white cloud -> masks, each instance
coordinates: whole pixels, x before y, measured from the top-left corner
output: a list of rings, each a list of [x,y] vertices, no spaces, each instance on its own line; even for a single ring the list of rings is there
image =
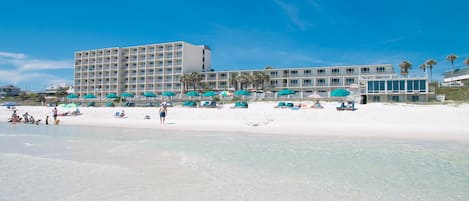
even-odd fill
[[[313,25],[312,23],[308,21],[301,18],[300,17],[299,13],[299,9],[296,5],[292,4],[289,4],[279,0],[276,0],[275,3],[279,5],[292,22],[295,26],[301,30],[305,30],[309,27]]]
[[[21,86],[24,85],[33,86],[34,89],[39,90],[43,89],[39,87],[45,87],[51,84],[55,84],[51,81],[55,80],[59,80],[63,83],[71,83],[72,81],[68,81],[55,74],[50,70],[63,69],[69,69],[73,68],[73,62],[66,60],[54,60],[36,59],[28,57],[27,55],[22,53],[0,52],[0,74],[0,84],[13,84]]]

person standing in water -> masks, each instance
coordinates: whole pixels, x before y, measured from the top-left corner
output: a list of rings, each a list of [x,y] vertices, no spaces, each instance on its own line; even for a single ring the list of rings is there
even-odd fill
[[[57,107],[54,107],[53,111],[52,109],[54,121],[58,120],[57,119],[58,112]]]
[[[167,108],[165,103],[163,102],[160,106],[159,112],[160,116],[160,124],[163,125],[164,125],[165,122],[165,118],[167,114]]]

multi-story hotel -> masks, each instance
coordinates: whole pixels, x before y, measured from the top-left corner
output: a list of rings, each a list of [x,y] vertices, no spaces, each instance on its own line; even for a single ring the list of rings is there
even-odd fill
[[[165,43],[119,48],[109,48],[75,52],[75,93],[81,97],[90,93],[102,98],[111,93],[119,94],[124,93],[131,93],[137,97],[143,97],[143,93],[150,92],[157,94],[167,91],[175,92],[180,97],[184,95],[184,87],[180,78],[186,73],[199,72],[202,78],[202,82],[206,83],[206,87],[216,91],[227,90],[234,90],[240,87],[240,83],[232,82],[233,78],[242,75],[252,75],[261,72],[270,77],[262,84],[271,95],[280,90],[287,88],[297,92],[295,96],[299,98],[305,98],[311,94],[316,93],[327,99],[331,91],[338,88],[355,88],[360,94],[362,99],[374,102],[393,101],[399,102],[406,101],[426,101],[429,95],[427,76],[401,78],[394,70],[391,64],[344,66],[285,68],[269,68],[253,70],[212,71],[210,63],[210,49],[203,45],[197,46],[184,42]],[[249,84],[244,89],[257,90],[254,84]]]

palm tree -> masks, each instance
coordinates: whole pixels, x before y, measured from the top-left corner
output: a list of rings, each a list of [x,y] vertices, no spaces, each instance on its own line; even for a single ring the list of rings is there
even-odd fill
[[[464,61],[464,62],[469,68],[469,57],[467,57]]]
[[[408,76],[408,72],[409,74],[408,70],[411,69],[412,65],[411,63],[407,61],[404,61],[399,64],[399,65],[401,72],[400,70],[401,75],[406,76]]]
[[[424,63],[420,65],[419,68],[423,70],[423,72],[426,72],[427,67],[426,63]]]
[[[180,81],[183,85],[183,88],[184,92],[187,92],[188,90],[189,83],[191,83],[191,78],[190,74],[183,74],[185,75],[181,76]]]
[[[446,59],[446,60],[450,61],[451,64],[453,69],[454,69],[454,60],[456,60],[458,58],[457,55],[451,54],[447,56]]]
[[[247,88],[249,83],[250,83],[249,76],[250,75],[241,74],[237,76],[236,79],[238,83],[240,83],[241,90],[245,89],[243,87],[244,85],[246,89]]]
[[[200,83],[203,79],[203,76],[197,72],[192,72],[190,75],[190,81],[193,86],[194,91],[196,91],[196,88]]]
[[[238,90],[238,83],[237,78],[236,80],[237,75],[233,73],[230,73],[229,82],[231,86],[234,86],[235,90]]]
[[[64,97],[68,95],[68,92],[67,92],[69,88],[70,87],[59,87],[56,92],[56,96],[61,100],[63,100]]]
[[[437,64],[437,62],[433,59],[428,59],[425,63],[430,72],[430,82],[432,78],[432,70],[433,66]]]

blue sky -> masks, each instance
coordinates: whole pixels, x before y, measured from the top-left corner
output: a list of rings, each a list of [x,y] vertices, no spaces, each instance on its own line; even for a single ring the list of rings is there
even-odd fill
[[[28,90],[41,90],[54,83],[73,83],[73,51],[99,48],[137,45],[175,41],[185,41],[195,44],[208,44],[212,50],[212,67],[216,70],[243,69],[258,69],[266,66],[288,67],[373,64],[392,63],[397,71],[400,61],[407,60],[413,64],[413,70],[418,70],[418,66],[431,57],[439,63],[434,67],[433,77],[441,80],[441,73],[452,68],[445,58],[448,54],[455,54],[459,57],[455,62],[455,67],[464,67],[463,60],[469,56],[469,26],[467,26],[469,17],[469,2],[462,0],[428,1],[392,0],[387,1],[359,0],[354,1],[338,0],[268,0],[250,1],[246,0],[228,1],[202,0],[189,2],[179,1],[156,1],[144,0],[124,1],[116,0],[111,2],[83,0],[79,1],[3,1],[0,10],[0,84],[13,84]]]

